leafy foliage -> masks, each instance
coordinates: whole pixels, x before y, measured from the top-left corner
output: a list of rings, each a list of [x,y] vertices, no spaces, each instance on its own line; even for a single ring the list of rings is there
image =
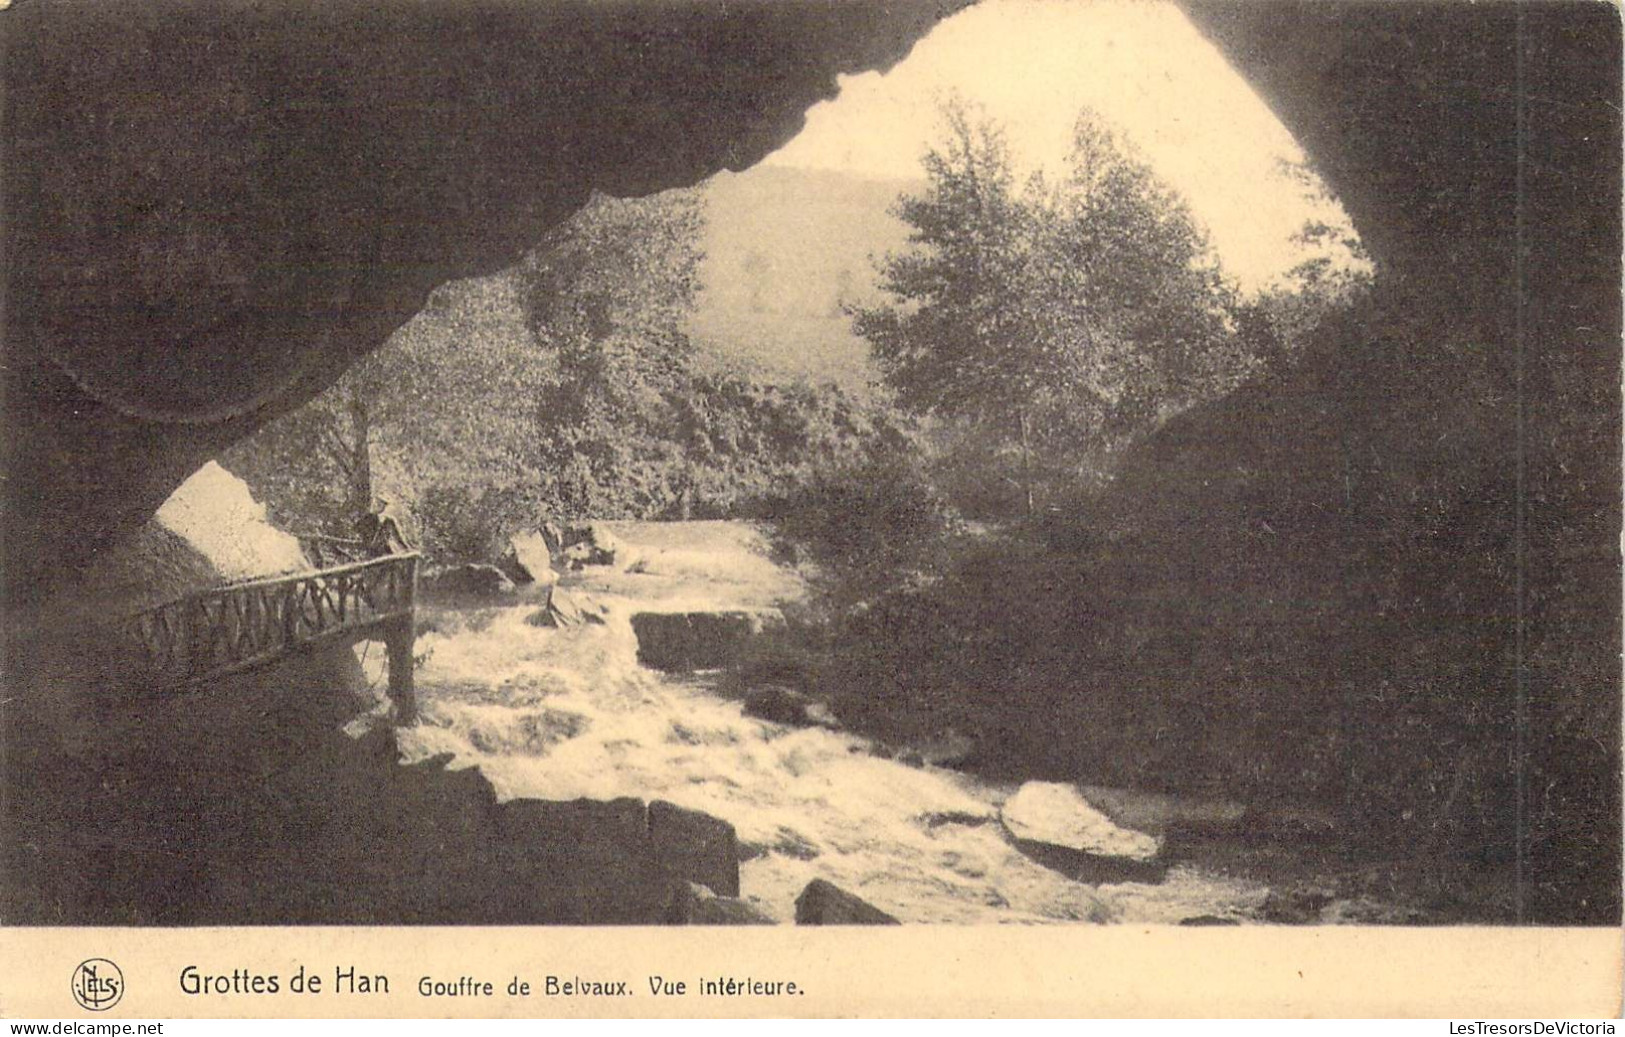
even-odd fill
[[[1371,297],[1374,281],[1374,265],[1360,240],[1348,226],[1337,226],[1322,218],[1310,217],[1292,238],[1303,258],[1253,300],[1237,307],[1238,334],[1269,366],[1279,369],[1302,352],[1322,323],[1330,317],[1352,311]],[[1312,163],[1280,161],[1280,171],[1285,178],[1297,185],[1304,202],[1322,211],[1334,204]]]
[[[832,387],[770,385],[708,366],[682,331],[696,288],[704,212],[696,193],[673,192],[637,201],[595,198],[506,275],[441,288],[418,317],[321,397],[234,449],[226,464],[244,476],[288,528],[342,532],[383,496],[408,506],[422,546],[441,561],[490,559],[516,531],[549,519],[756,514],[823,464],[845,464],[904,442],[907,430],[880,410]]]
[[[572,220],[558,228],[521,269],[527,322],[536,339],[557,358],[556,377],[538,393],[538,437],[535,456],[539,467],[556,476],[556,507],[571,515],[626,515],[650,513],[675,492],[670,477],[681,469],[680,458],[664,433],[672,422],[671,401],[685,383],[693,351],[680,325],[693,304],[704,216],[696,194],[674,193],[646,199],[617,202],[598,196]]]
[[[1015,460],[1029,511],[1047,470],[1078,471],[1119,439],[1190,403],[1235,384],[1247,369],[1247,358],[1235,355],[1227,321],[1232,295],[1187,207],[1126,144],[1088,110],[1079,117],[1066,176],[1053,185],[1036,175],[1018,190],[1003,131],[955,101],[944,106],[946,141],[925,155],[926,191],[900,200],[895,213],[912,228],[912,249],[881,262],[881,285],[893,301],[853,312],[855,328],[868,341],[900,404],[913,411],[964,423]]]
[[[281,526],[302,532],[349,533],[358,516],[382,503],[416,503],[434,481],[513,485],[526,481],[526,446],[534,434],[534,394],[549,375],[552,359],[528,336],[504,319],[514,304],[511,280],[497,278],[444,286],[431,295],[423,311],[379,349],[351,367],[331,389],[232,448],[223,462],[248,481]]]

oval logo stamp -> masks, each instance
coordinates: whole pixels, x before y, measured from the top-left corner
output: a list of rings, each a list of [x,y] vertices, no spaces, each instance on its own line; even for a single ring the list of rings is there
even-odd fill
[[[125,985],[121,970],[113,961],[102,958],[92,958],[80,963],[74,970],[71,981],[71,988],[74,998],[80,1006],[91,1011],[105,1011],[118,1003],[124,993]]]

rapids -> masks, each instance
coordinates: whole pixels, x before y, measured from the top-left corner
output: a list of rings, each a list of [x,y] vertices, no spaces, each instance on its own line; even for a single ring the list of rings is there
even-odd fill
[[[942,768],[910,766],[879,755],[867,739],[825,728],[794,729],[744,716],[740,703],[711,694],[701,685],[639,666],[631,616],[637,612],[761,607],[792,599],[805,590],[795,575],[771,562],[761,533],[746,524],[729,522],[608,523],[623,545],[615,566],[564,575],[559,587],[606,609],[605,622],[551,630],[526,623],[538,604],[431,614],[418,640],[421,725],[398,733],[408,761],[453,753],[452,768],[479,767],[503,799],[660,798],[728,820],[736,827],[742,848],[741,895],[778,921],[793,920],[795,897],[812,878],[825,878],[909,923],[1173,923],[1192,916],[1247,917],[1268,892],[1262,885],[1177,864],[1160,884],[1081,885],[1029,859],[1009,844],[998,819],[999,805],[1017,790]],[[376,645],[365,654],[374,668],[382,654]]]

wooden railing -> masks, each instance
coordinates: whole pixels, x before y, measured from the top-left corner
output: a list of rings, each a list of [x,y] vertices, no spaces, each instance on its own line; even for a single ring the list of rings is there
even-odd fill
[[[318,570],[227,585],[156,606],[131,617],[127,629],[136,646],[141,679],[156,686],[181,687],[266,665],[298,648],[325,642],[353,642],[376,636],[388,645],[389,692],[400,723],[415,720],[412,667],[418,553],[392,555]]]
[[[341,537],[323,534],[297,534],[302,551],[316,568],[322,569],[375,559],[380,553],[371,550],[367,542],[358,538]]]

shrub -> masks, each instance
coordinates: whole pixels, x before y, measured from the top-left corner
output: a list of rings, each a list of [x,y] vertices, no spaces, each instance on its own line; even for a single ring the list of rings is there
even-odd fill
[[[954,525],[950,510],[914,460],[903,456],[885,456],[812,472],[786,493],[764,504],[764,512],[782,539],[806,553],[822,568],[879,579],[884,573],[905,576],[919,571],[937,552]]]
[[[542,518],[543,507],[528,487],[489,487],[477,489],[445,483],[431,486],[421,494],[415,509],[422,536],[421,550],[438,564],[448,564],[492,561],[500,557],[514,534],[536,527]]]

